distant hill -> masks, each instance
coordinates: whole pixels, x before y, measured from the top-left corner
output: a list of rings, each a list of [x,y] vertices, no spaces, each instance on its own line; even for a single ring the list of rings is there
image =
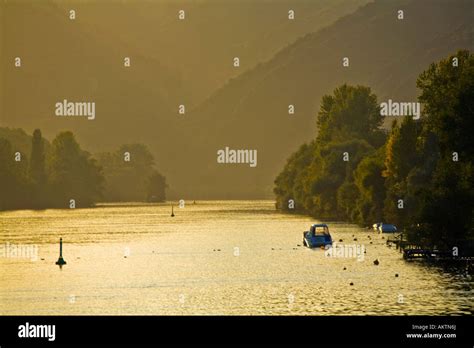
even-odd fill
[[[278,51],[306,33],[317,31],[372,0],[270,0],[238,1],[207,0],[181,1],[170,0],[152,1],[106,1],[102,0],[73,4],[79,14],[78,21],[83,31],[90,34],[93,38],[114,43],[124,42],[132,52],[159,61],[180,77],[185,88],[179,96],[188,105],[194,105],[201,102],[230,78],[238,76],[241,72],[269,59]],[[231,62],[236,55],[241,59],[243,69],[233,69]],[[66,11],[72,7],[69,3],[59,1],[59,6]],[[291,8],[295,13],[295,20],[288,20],[288,12]],[[184,11],[185,20],[178,20],[178,13],[180,9]]]
[[[212,197],[270,197],[274,178],[288,157],[298,146],[314,137],[316,133],[316,115],[321,97],[332,92],[333,88],[343,83],[369,85],[382,100],[389,98],[402,101],[416,101],[417,93],[415,85],[416,78],[429,64],[462,48],[473,50],[473,2],[468,0],[450,1],[442,0],[424,1],[406,0],[402,1],[378,1],[367,5],[318,32],[304,36],[288,47],[278,52],[272,60],[232,80],[201,105],[190,118],[189,132],[202,135],[200,141],[195,140],[191,148],[194,168],[200,168],[196,177],[191,176],[182,182],[185,191],[196,189],[200,194]],[[258,149],[258,167],[219,165],[216,160],[216,150],[225,147]],[[288,115],[288,104],[295,104],[295,115]],[[342,67],[342,57],[349,57],[350,67]],[[397,13],[400,9],[404,11],[404,20],[397,19]]]
[[[4,13],[4,8],[0,3],[0,60],[0,114],[0,126],[2,123],[2,118],[4,114],[4,104],[5,106],[4,97],[4,84],[5,86],[4,70],[5,62],[6,64],[5,54],[1,54],[5,52],[4,37],[4,28],[5,24]]]
[[[52,139],[59,130],[70,129],[77,133],[81,143],[109,148],[128,141],[136,141],[144,130],[151,129],[150,124],[157,124],[162,128],[171,126],[169,115],[176,106],[177,97],[182,91],[181,80],[157,60],[138,55],[133,56],[133,66],[128,70],[123,67],[123,58],[130,50],[124,42],[102,40],[83,31],[79,20],[81,13],[77,13],[77,22],[68,19],[68,12],[49,2],[10,2],[1,4],[4,15],[4,28],[2,57],[8,64],[3,65],[3,114],[1,118],[2,125],[25,128],[30,133],[35,128],[41,128],[45,136]],[[82,119],[59,118],[55,116],[55,103],[65,99],[72,101],[96,101],[98,117],[93,121]],[[13,65],[15,57],[21,57],[22,68],[17,68]]]
[[[181,2],[116,1],[76,2],[0,2],[0,28],[2,75],[0,90],[0,126],[21,127],[29,133],[39,127],[46,138],[53,139],[57,132],[66,129],[74,132],[79,143],[92,152],[109,151],[124,143],[144,143],[149,147],[170,186],[169,198],[253,198],[272,197],[273,180],[290,154],[302,143],[314,138],[316,114],[321,96],[344,82],[370,85],[381,98],[412,100],[416,99],[415,78],[429,64],[461,48],[473,49],[472,0],[394,1],[356,1],[336,0],[226,1],[205,0],[186,3],[186,23],[175,21]],[[96,101],[97,115],[95,121],[54,117],[54,104],[63,99],[74,101]],[[226,147],[258,150],[258,167],[219,165],[216,160],[216,151]],[[71,21],[66,14],[73,5],[77,12],[77,20]],[[22,57],[22,69],[15,69],[12,60],[17,56]],[[182,102],[188,106],[186,115],[178,115],[177,108]],[[287,13],[292,6],[296,12],[296,21],[288,21]],[[241,68],[232,68],[233,56],[241,57]],[[132,57],[131,68],[123,68],[124,56]],[[350,68],[342,68],[342,57],[350,57]],[[287,115],[288,104],[295,104],[295,115]],[[404,20],[398,20],[396,12],[404,10]]]
[[[60,130],[72,130],[83,147],[96,152],[109,151],[124,143],[144,142],[152,150],[161,168],[168,171],[171,187],[181,189],[173,184],[174,173],[187,171],[188,165],[181,143],[199,138],[192,134],[183,139],[187,119],[177,115],[178,104],[186,104],[188,113],[194,104],[202,101],[229,79],[267,59],[301,35],[320,29],[370,0],[285,0],[226,2],[210,0],[184,2],[166,1],[95,1],[75,2],[53,1],[0,2],[0,58],[2,62],[0,85],[0,126],[21,127],[30,133],[36,128],[40,128],[44,136],[52,140]],[[97,116],[95,120],[59,118],[54,115],[54,104],[65,99],[72,101],[95,101]],[[232,58],[237,55],[243,60],[241,69],[232,68]],[[180,8],[186,9],[186,21],[178,21],[177,15]],[[131,57],[131,68],[123,68],[123,58]],[[296,20],[288,21],[288,9],[295,10]],[[22,68],[13,67],[15,57],[21,57]],[[76,18],[70,21],[68,12],[73,8],[76,12]]]

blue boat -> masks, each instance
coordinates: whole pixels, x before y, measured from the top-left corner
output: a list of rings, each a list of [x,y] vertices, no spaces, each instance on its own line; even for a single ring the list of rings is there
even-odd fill
[[[380,233],[396,233],[397,231],[397,229],[395,225],[391,224],[380,223],[380,224],[378,227],[379,234]]]
[[[303,232],[303,245],[312,248],[330,245],[332,245],[332,239],[329,230],[328,226],[325,224],[313,224],[309,231]]]

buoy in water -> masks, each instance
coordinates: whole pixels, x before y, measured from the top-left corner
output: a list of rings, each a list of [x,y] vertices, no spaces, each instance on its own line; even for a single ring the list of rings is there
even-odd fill
[[[61,266],[66,264],[66,262],[63,258],[62,253],[62,238],[60,238],[60,254],[58,259],[56,263],[56,265],[57,265]]]
[[[379,263],[378,259],[377,259],[373,261],[374,265],[379,265]]]
[[[172,208],[171,216],[172,217],[176,216],[174,214],[174,210],[173,207],[174,208],[172,204]]]

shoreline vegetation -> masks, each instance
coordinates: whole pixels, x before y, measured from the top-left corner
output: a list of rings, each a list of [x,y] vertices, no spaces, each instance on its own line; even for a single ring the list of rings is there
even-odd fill
[[[291,155],[283,169],[275,180],[274,190],[277,208],[288,213],[303,213],[319,219],[331,219],[356,223],[361,226],[368,226],[381,221],[398,225],[409,242],[429,247],[456,251],[461,255],[472,255],[474,250],[474,169],[473,156],[474,148],[472,132],[474,128],[474,57],[468,50],[460,50],[452,56],[432,64],[418,77],[416,84],[420,91],[418,101],[424,106],[421,118],[411,116],[395,119],[389,132],[381,128],[383,120],[377,98],[369,87],[343,85],[335,89],[332,95],[323,95],[317,119],[318,133],[314,140],[304,144]]]
[[[474,236],[474,186],[473,139],[472,134],[474,115],[474,57],[468,50],[461,50],[447,58],[431,65],[418,77],[416,84],[420,91],[418,102],[423,105],[422,117],[399,117],[394,120],[390,132],[382,127],[384,118],[376,95],[366,86],[352,86],[345,84],[335,89],[332,95],[323,95],[317,119],[318,136],[291,155],[282,171],[275,180],[276,207],[283,212],[305,214],[319,219],[345,221],[367,227],[381,221],[397,225],[410,242],[431,247],[459,248],[459,254],[472,253]],[[97,201],[101,204],[125,202],[166,202],[166,179],[156,168],[154,158],[144,144],[123,145],[115,151],[91,154],[81,149],[72,132],[60,132],[50,144],[36,128],[31,138],[21,129],[0,128],[0,210],[93,207]]]
[[[93,155],[81,149],[72,132],[66,131],[59,133],[51,143],[43,138],[40,130],[36,128],[31,138],[21,129],[0,128],[0,199],[0,210],[63,208],[76,208],[93,207],[97,201],[120,202],[140,201],[147,202],[162,202],[166,200],[165,190],[167,186],[165,177],[158,172],[152,155],[145,145],[141,144],[122,145],[116,152],[104,152]]]

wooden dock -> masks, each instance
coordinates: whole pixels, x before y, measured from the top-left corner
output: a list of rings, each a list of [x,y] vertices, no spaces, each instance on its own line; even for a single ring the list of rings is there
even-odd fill
[[[403,253],[403,258],[407,260],[420,259],[431,261],[458,261],[470,263],[474,260],[473,256],[454,256],[452,250],[442,250],[431,248],[406,241],[402,233],[392,238],[388,238],[386,242],[387,246],[395,245],[397,250]]]

